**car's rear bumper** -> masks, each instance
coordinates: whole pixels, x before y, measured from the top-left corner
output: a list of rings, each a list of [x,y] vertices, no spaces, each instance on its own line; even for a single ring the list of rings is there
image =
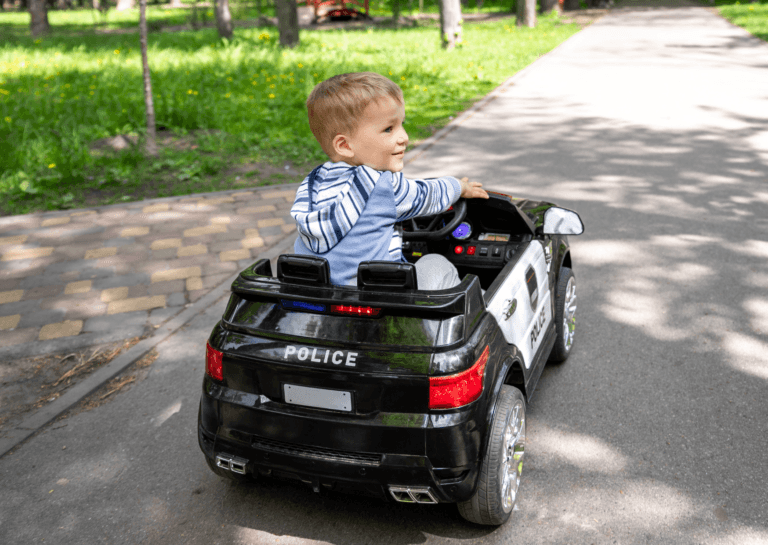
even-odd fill
[[[477,424],[472,417],[475,410],[470,408],[437,421],[428,415],[411,415],[408,423],[392,419],[389,423],[378,419],[344,424],[330,418],[284,413],[272,407],[267,409],[214,398],[204,392],[198,426],[199,445],[204,454],[215,464],[217,456],[233,456],[241,459],[246,473],[254,476],[259,474],[298,479],[310,484],[316,489],[360,489],[372,494],[393,497],[391,488],[428,490],[431,497],[440,502],[456,502],[470,499],[477,484],[479,442]],[[399,495],[400,501],[408,497],[407,492]],[[228,428],[216,423],[224,421]],[[222,412],[227,418],[218,419]],[[296,430],[309,431],[305,435]]]

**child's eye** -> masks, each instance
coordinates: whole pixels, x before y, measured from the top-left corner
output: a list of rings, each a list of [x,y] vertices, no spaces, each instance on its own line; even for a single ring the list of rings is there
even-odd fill
[[[388,127],[383,131],[388,133],[392,131],[392,127],[390,127],[392,126]]]

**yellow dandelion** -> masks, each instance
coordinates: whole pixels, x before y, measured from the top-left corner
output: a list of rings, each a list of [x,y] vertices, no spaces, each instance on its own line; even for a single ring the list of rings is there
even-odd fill
[[[401,80],[404,81],[406,80],[406,77],[405,76],[401,76]]]
[[[56,164],[54,163],[52,163],[47,166],[49,167],[47,168],[52,169],[56,167]]]
[[[89,93],[90,95],[94,95],[96,93],[94,91],[90,91]]]
[[[277,86],[274,84],[270,84],[269,88],[273,89]]]
[[[302,63],[298,63],[298,68],[302,68],[305,66]]]
[[[271,99],[274,99],[275,97],[275,95],[271,93],[267,96]]]
[[[392,76],[393,74],[393,72],[391,71],[389,71],[389,75]]]
[[[114,52],[115,55],[119,55],[120,54],[120,50],[119,49],[115,49]]]
[[[231,93],[226,93],[225,96],[225,98],[229,98],[231,97]]]
[[[187,93],[188,95],[192,95],[193,94],[193,90],[189,89],[188,89]]]
[[[7,123],[11,123],[12,122],[12,118],[10,117],[6,117],[4,118]]]
[[[232,82],[233,80],[233,78],[231,77],[227,77],[227,81]]]

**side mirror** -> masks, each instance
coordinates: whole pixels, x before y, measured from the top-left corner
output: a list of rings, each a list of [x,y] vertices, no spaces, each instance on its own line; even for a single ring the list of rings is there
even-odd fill
[[[544,215],[544,222],[542,230],[543,234],[552,235],[581,235],[584,231],[584,226],[582,221],[576,212],[562,208],[556,207],[552,207],[547,210]]]

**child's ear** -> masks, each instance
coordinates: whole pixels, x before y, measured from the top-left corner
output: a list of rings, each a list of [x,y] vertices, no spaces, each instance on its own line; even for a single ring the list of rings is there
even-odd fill
[[[349,142],[346,136],[342,134],[338,134],[332,139],[332,144],[334,152],[341,157],[350,158],[354,157],[354,153],[350,146]]]

